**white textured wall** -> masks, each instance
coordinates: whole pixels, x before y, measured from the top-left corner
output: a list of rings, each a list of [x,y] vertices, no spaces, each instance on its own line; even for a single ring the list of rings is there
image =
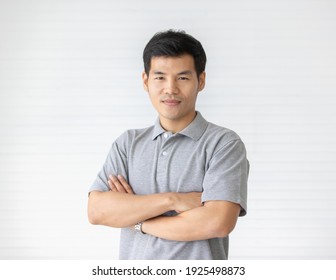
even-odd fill
[[[126,129],[151,125],[156,116],[141,85],[142,51],[145,44],[156,31],[171,28],[184,29],[202,41],[208,55],[207,86],[199,98],[198,108],[208,120],[230,128],[238,132],[246,144],[251,165],[248,215],[240,220],[231,238],[231,259],[336,259],[336,147],[336,1],[328,0],[182,1],[129,0],[119,1],[86,0],[50,1],[0,0],[0,259],[72,259],[117,258],[119,230],[89,225],[86,216],[87,188],[94,179],[104,160],[112,141]]]

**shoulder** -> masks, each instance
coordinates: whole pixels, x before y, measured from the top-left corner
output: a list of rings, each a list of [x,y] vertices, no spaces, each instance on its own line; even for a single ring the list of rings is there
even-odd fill
[[[234,131],[228,128],[209,122],[206,130],[205,131],[203,136],[211,142],[215,142],[224,146],[225,145],[231,142],[236,141],[241,141],[241,139],[239,135]]]
[[[247,151],[244,143],[241,138],[234,130],[209,122],[208,123],[207,127],[203,135],[200,140],[204,143],[201,143],[205,150],[209,160],[215,158],[213,157],[220,158],[224,157],[237,158],[242,158],[246,157]]]
[[[119,145],[128,145],[134,143],[134,141],[138,141],[140,140],[145,141],[150,140],[153,134],[154,126],[149,126],[151,127],[133,129],[129,129],[127,130],[118,137],[115,142]]]

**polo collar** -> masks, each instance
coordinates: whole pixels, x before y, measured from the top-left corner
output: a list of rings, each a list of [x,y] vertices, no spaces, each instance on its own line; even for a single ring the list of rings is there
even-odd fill
[[[208,123],[203,117],[200,112],[196,111],[197,114],[194,120],[185,128],[181,131],[177,133],[188,137],[196,141],[202,136],[208,125]],[[162,127],[158,118],[155,123],[154,128],[152,140],[154,140],[161,134],[166,132]]]

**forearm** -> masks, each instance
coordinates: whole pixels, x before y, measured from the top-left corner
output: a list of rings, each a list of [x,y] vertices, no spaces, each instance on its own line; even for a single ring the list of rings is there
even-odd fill
[[[209,230],[205,229],[208,228],[197,219],[193,219],[193,213],[201,212],[197,209],[194,209],[173,217],[162,216],[151,219],[144,222],[142,226],[142,230],[146,233],[161,238],[170,240],[181,241],[190,241],[207,239],[213,237]]]
[[[95,191],[90,194],[88,205],[88,213],[89,221],[93,224],[105,225],[118,228],[131,226],[140,221],[143,221],[160,215],[168,211],[172,210],[172,193],[166,193],[146,195],[137,195],[115,192],[99,192]]]
[[[214,204],[218,206],[216,202],[184,212],[179,215],[172,217],[163,216],[154,218],[144,222],[142,226],[143,231],[148,234],[165,239],[179,241],[194,241],[227,236],[234,228],[239,214],[240,206],[229,202],[220,203],[218,209],[213,207]]]

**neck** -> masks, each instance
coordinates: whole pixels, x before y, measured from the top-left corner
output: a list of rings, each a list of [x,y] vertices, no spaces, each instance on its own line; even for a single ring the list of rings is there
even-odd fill
[[[160,123],[163,128],[167,131],[169,131],[175,134],[183,130],[184,129],[193,121],[197,114],[195,110],[193,113],[181,120],[171,119],[165,118],[161,116],[160,117]]]

